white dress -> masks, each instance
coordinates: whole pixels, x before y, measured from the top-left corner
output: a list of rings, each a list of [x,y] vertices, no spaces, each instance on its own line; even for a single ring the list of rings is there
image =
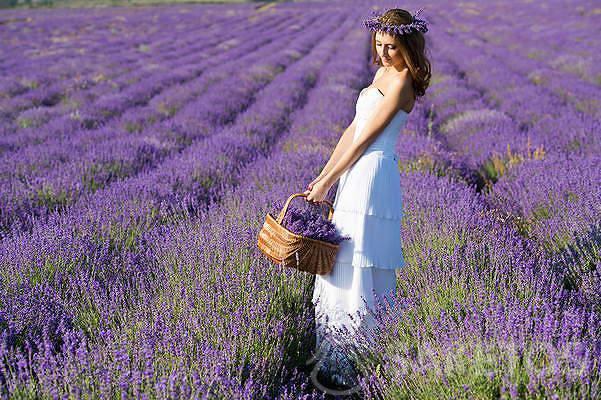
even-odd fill
[[[353,165],[341,175],[333,205],[334,209],[332,220],[341,234],[350,236],[351,240],[342,241],[332,271],[325,275],[316,275],[312,302],[315,306],[317,336],[315,354],[325,365],[322,369],[332,374],[349,372],[348,365],[341,361],[340,354],[328,339],[334,333],[330,329],[343,326],[352,332],[360,325],[373,327],[373,319],[366,312],[366,305],[373,310],[376,302],[375,294],[393,306],[396,289],[396,270],[404,266],[400,237],[401,219],[403,215],[400,176],[397,159],[394,150],[399,135],[406,123],[408,114],[401,109]],[[378,88],[370,86],[361,91],[356,103],[356,128],[353,141],[358,139],[366,123],[373,114],[379,101],[385,98]]]

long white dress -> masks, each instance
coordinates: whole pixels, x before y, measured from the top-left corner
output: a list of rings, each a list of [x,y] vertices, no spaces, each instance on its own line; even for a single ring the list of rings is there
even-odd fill
[[[333,205],[334,209],[332,221],[343,235],[348,235],[352,239],[341,242],[332,272],[325,275],[316,275],[312,302],[315,306],[316,336],[315,356],[322,361],[322,369],[331,374],[354,374],[345,362],[346,358],[329,339],[336,333],[332,329],[344,327],[353,333],[361,324],[373,328],[373,319],[366,311],[366,307],[374,309],[377,299],[387,301],[393,308],[396,289],[396,270],[404,267],[400,233],[403,211],[398,162],[394,149],[399,135],[406,123],[408,114],[400,109],[396,115],[353,165],[341,175]],[[377,103],[385,97],[377,87],[369,86],[361,91],[356,103],[356,115],[357,123],[353,141],[359,138],[366,123],[375,111]]]

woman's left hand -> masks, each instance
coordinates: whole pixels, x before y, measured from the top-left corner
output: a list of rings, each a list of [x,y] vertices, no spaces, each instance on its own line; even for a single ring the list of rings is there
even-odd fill
[[[322,179],[314,184],[311,190],[307,190],[303,193],[307,194],[306,201],[311,202],[321,202],[324,200],[332,185],[327,183],[326,179]]]

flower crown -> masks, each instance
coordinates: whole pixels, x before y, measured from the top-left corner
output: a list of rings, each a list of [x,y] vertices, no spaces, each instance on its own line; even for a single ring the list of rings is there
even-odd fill
[[[424,10],[420,8],[412,17],[412,22],[409,24],[387,24],[380,21],[383,14],[378,14],[374,11],[372,17],[364,20],[363,23],[365,27],[372,31],[383,31],[388,33],[393,32],[399,35],[408,34],[417,31],[424,33],[428,31],[427,24],[425,20],[418,18],[419,13]]]

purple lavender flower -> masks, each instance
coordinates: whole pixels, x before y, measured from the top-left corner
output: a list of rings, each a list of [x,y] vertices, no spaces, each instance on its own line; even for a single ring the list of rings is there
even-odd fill
[[[350,240],[350,236],[344,236],[339,233],[334,223],[327,219],[321,209],[316,207],[307,210],[299,208],[289,204],[284,218],[281,224],[293,233],[318,240],[322,240],[334,244],[338,244],[345,240]],[[277,209],[282,210],[281,201],[275,202]]]

